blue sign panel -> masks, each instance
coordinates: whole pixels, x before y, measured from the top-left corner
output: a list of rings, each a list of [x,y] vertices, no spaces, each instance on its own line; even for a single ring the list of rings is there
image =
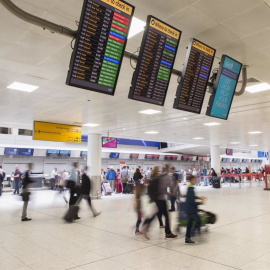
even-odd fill
[[[19,148],[5,148],[4,155],[13,155],[11,156],[19,155]]]
[[[88,135],[83,135],[82,133],[81,138],[81,142],[88,142]]]
[[[130,139],[118,138],[117,140],[117,144],[128,145],[144,146],[147,147],[160,147],[160,142],[151,141],[137,140]]]
[[[210,98],[209,106],[206,114],[214,117],[227,120],[228,116],[231,106],[235,91],[240,73],[241,72],[242,64],[231,58],[223,54],[222,58],[217,78],[216,82],[214,85],[214,90],[215,94]]]
[[[35,149],[31,149],[21,148],[20,151],[20,155],[23,156],[33,156],[34,150]]]
[[[113,159],[118,159],[120,154],[121,153],[110,153],[110,156],[109,157]]]

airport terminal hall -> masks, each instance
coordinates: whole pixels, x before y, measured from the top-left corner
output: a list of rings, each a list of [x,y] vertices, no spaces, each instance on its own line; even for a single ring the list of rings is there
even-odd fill
[[[270,270],[270,10],[270,0],[22,0],[0,0],[0,270],[237,270]]]

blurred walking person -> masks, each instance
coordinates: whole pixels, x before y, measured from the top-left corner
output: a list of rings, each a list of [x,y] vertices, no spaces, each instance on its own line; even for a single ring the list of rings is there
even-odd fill
[[[25,173],[25,175],[23,180],[22,189],[23,187],[22,197],[24,202],[23,207],[21,221],[29,221],[32,219],[27,217],[27,210],[28,204],[30,197],[29,187],[34,181],[30,179],[31,172],[33,168],[32,162],[28,164],[28,169]]]
[[[139,228],[142,221],[142,202],[141,198],[143,194],[144,189],[144,185],[139,183],[140,184],[136,184],[135,204],[135,208],[137,213],[137,219],[135,233],[136,235],[141,234],[141,230],[140,232]]]
[[[4,174],[1,166],[0,168],[0,197],[2,194],[3,184],[4,178]]]
[[[15,187],[14,192],[13,194],[15,195],[16,193],[19,194],[19,186],[21,178],[21,173],[18,166],[16,165],[15,167],[14,180]]]
[[[56,180],[57,175],[58,177],[57,168],[54,168],[51,173],[50,184],[51,182],[51,190],[52,190],[55,188]]]
[[[175,172],[175,168],[173,167],[171,167],[171,171],[170,180],[171,181],[170,185],[170,189],[168,194],[170,197],[171,207],[169,211],[170,212],[176,211],[175,210],[175,204],[177,197],[181,196],[180,195],[179,184],[178,178],[178,174]]]
[[[159,167],[155,166],[152,172],[152,175],[151,180],[149,183],[148,193],[150,197],[151,201],[153,201],[156,203],[158,210],[152,217],[148,218],[144,221],[144,227],[143,232],[144,236],[148,239],[147,232],[149,228],[151,223],[157,214],[157,215],[160,221],[161,218],[163,214],[165,218],[165,238],[167,239],[174,238],[178,237],[171,232],[169,218],[166,201],[167,199],[167,188],[170,187],[170,180],[168,176],[169,170],[169,166],[167,163],[165,166],[165,173],[159,174],[161,175],[158,174],[159,170]]]
[[[129,172],[126,167],[127,166],[123,166],[123,170],[121,172],[120,176],[123,188],[123,194],[126,194],[126,188],[129,177]]]
[[[101,214],[101,212],[97,212],[93,206],[91,200],[90,194],[91,190],[91,181],[88,175],[88,167],[86,166],[83,171],[82,178],[82,182],[80,191],[80,195],[75,205],[78,207],[82,199],[88,200],[87,201],[92,212],[94,217],[95,217]]]

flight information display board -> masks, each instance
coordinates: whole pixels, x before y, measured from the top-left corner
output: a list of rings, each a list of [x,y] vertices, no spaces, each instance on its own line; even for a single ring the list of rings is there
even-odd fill
[[[114,95],[118,77],[127,40],[129,29],[134,11],[134,6],[119,0],[85,0],[82,11],[78,32],[67,78],[66,83],[68,85],[90,90],[110,95]]]
[[[129,94],[129,98],[135,100],[163,106],[165,101],[166,96],[172,71],[178,47],[181,35],[181,31],[167,24],[152,16],[148,16],[145,30],[137,63],[136,69],[133,76],[132,83]]]
[[[222,55],[220,66],[214,85],[213,89],[213,93],[210,98],[207,110],[206,115],[222,119],[227,120],[233,99],[239,77],[242,68],[242,64],[237,61],[226,55]]]
[[[216,50],[205,44],[193,38],[190,42],[182,74],[180,83],[177,89],[176,96],[173,108],[200,114],[204,99],[207,85],[213,63],[214,58]]]

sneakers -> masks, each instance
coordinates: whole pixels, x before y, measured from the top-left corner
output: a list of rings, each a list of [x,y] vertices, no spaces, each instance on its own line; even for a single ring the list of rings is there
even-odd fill
[[[165,239],[172,239],[177,238],[177,235],[175,235],[172,233],[168,234],[166,234],[165,237]]]
[[[22,218],[21,221],[31,221],[33,219],[29,218],[25,217],[27,218]]]
[[[92,215],[94,215],[94,217],[96,217],[102,213],[100,212],[96,212]]]
[[[162,225],[158,228],[165,228],[165,225]]]
[[[176,210],[174,209],[171,209],[167,211],[171,212],[174,212]]]
[[[73,219],[76,220],[80,219],[80,217],[78,216]]]
[[[136,229],[135,234],[135,235],[139,235],[143,233],[138,230],[140,229]]]
[[[188,244],[195,244],[195,241],[194,241],[189,238],[185,238],[185,243]]]

